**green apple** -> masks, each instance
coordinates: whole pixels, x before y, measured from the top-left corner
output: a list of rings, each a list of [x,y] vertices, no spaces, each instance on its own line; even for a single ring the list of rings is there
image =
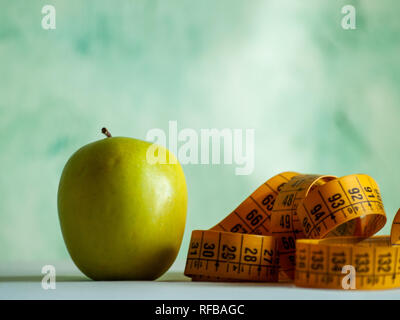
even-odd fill
[[[145,155],[151,143],[131,138],[119,137],[112,137],[104,127],[103,131],[108,137],[84,146],[73,154],[66,164],[61,177],[58,192],[58,210],[62,233],[69,253],[77,267],[87,276],[95,280],[149,280],[156,279],[169,269],[176,257],[180,247],[184,231],[187,207],[187,190],[183,170],[172,153],[160,146],[171,160],[166,164],[150,164]]]

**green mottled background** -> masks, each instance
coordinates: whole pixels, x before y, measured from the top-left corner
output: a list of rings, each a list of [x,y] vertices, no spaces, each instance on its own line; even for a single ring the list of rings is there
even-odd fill
[[[184,260],[191,229],[211,227],[268,177],[285,170],[342,175],[361,172],[370,174],[379,182],[390,223],[399,202],[400,179],[399,170],[400,143],[398,131],[400,116],[400,42],[400,1],[363,1],[203,0],[199,1],[169,0],[81,1],[77,0],[45,1],[0,0],[0,261],[33,260],[47,261],[68,259],[58,223],[56,200],[58,181],[66,160],[80,146],[100,138],[100,127],[107,126],[113,134],[144,139],[148,130],[157,127],[167,130],[169,120],[178,120],[178,128],[254,128],[256,137],[255,171],[250,176],[235,176],[233,165],[190,165],[184,167],[189,190],[189,202],[187,227],[179,261]],[[41,7],[46,4],[54,4],[57,11],[57,29],[46,31],[41,28]],[[341,29],[341,7],[351,3],[357,8],[357,30]],[[389,223],[382,232],[391,231]]]

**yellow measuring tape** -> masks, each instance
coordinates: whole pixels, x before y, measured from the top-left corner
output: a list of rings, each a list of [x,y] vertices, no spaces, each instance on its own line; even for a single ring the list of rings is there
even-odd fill
[[[356,289],[380,289],[400,286],[400,260],[397,244],[400,244],[400,212],[396,217],[392,226],[391,237],[370,237],[384,226],[386,218],[378,186],[372,178],[363,174],[351,175],[339,178],[326,175],[306,175],[293,172],[284,172],[268,180],[255,191],[230,214],[210,230],[205,231],[193,230],[184,274],[195,280],[220,281],[258,281],[275,282],[281,280],[293,279],[297,286],[328,288],[343,288],[342,282],[345,275],[341,272],[344,266],[354,267]]]

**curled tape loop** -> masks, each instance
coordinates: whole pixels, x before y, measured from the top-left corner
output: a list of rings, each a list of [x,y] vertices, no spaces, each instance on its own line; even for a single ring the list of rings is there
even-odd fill
[[[370,177],[364,174],[351,175],[339,178],[326,175],[308,175],[291,172],[285,172],[271,178],[257,189],[230,214],[210,230],[205,231],[193,230],[184,274],[195,280],[220,281],[256,281],[273,282],[293,279],[296,285],[308,287],[342,288],[342,268],[347,265],[354,266],[358,289],[376,289],[400,286],[400,257],[398,253],[400,242],[400,213],[396,215],[392,228],[391,236],[369,238],[380,230],[387,221],[379,189],[375,181]]]

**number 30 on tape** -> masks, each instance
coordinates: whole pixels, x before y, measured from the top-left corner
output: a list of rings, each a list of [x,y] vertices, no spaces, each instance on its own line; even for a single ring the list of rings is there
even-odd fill
[[[351,175],[340,178],[324,175],[306,175],[293,172],[284,172],[268,180],[256,190],[230,214],[210,230],[205,231],[193,230],[184,274],[195,280],[220,281],[254,281],[275,282],[281,280],[293,279],[296,285],[307,287],[332,288],[342,288],[343,266],[354,266],[357,289],[380,289],[400,286],[400,256],[398,252],[400,241],[400,213],[397,214],[392,227],[391,236],[371,237],[385,225],[386,218],[378,186],[372,178],[363,174]]]

